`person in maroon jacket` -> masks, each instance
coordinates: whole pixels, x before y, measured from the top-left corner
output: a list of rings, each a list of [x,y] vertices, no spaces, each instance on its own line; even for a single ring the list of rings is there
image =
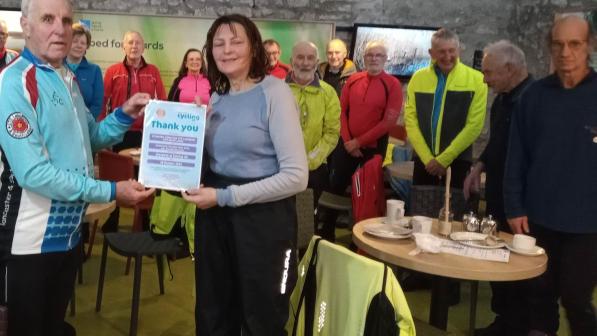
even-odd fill
[[[133,31],[129,31],[124,34],[123,43],[123,48],[125,55],[123,62],[117,63],[109,67],[106,71],[104,78],[104,90],[103,109],[99,119],[102,120],[108,114],[116,108],[121,106],[125,101],[137,92],[141,92],[149,94],[152,99],[166,100],[167,98],[164,86],[158,68],[151,64],[148,64],[142,56],[145,48],[143,37],[139,32]],[[143,124],[143,117],[139,117],[125,134],[123,141],[119,144],[113,146],[115,153],[123,149],[141,146]]]
[[[330,167],[330,191],[336,194],[343,194],[350,184],[352,175],[359,164],[363,164],[377,153],[385,157],[388,141],[388,135],[390,128],[396,124],[402,107],[403,99],[402,88],[399,80],[383,71],[387,58],[387,48],[381,41],[371,41],[366,46],[364,54],[365,71],[358,72],[350,76],[343,88],[340,100],[341,104],[341,137],[338,145],[328,160]],[[326,239],[334,241],[334,230],[337,213],[330,211],[322,216],[323,227],[319,233]]]

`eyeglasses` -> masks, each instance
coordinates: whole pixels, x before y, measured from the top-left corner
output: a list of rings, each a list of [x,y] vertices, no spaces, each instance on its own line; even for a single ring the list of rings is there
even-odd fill
[[[563,51],[566,46],[570,51],[575,52],[579,51],[587,42],[588,41],[580,40],[573,40],[569,41],[552,41],[550,47],[553,53],[559,53]]]
[[[382,53],[372,54],[368,53],[364,55],[366,59],[367,58],[370,59],[377,58],[382,59],[386,57],[386,55]]]

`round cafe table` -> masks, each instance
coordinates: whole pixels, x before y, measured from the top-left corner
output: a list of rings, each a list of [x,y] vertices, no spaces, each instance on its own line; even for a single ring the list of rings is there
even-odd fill
[[[135,148],[130,148],[124,149],[118,152],[119,155],[127,156],[132,158],[135,165],[139,165],[140,159],[140,148]],[[136,153],[134,152],[139,152],[139,154],[134,155],[131,153]]]
[[[90,223],[91,225],[89,229],[89,238],[88,249],[86,254],[88,259],[91,255],[94,242],[95,236],[100,219],[108,217],[115,209],[115,200],[107,203],[93,203],[89,204],[85,214],[84,221]]]
[[[464,280],[473,280],[474,294],[476,294],[477,281],[512,281],[528,279],[539,276],[547,269],[547,258],[545,254],[533,257],[524,256],[511,252],[508,263],[480,260],[466,257],[443,253],[434,254],[430,253],[422,253],[413,256],[408,253],[417,247],[413,239],[392,240],[375,237],[364,232],[364,226],[371,223],[381,223],[381,218],[372,218],[356,223],[353,228],[353,240],[360,250],[377,259],[400,267],[438,276],[434,277],[429,321],[431,325],[445,330],[447,325],[448,305],[446,293],[448,278],[452,278]],[[476,295],[474,295],[474,303],[471,297],[470,332],[474,331],[474,323],[476,307]],[[512,235],[504,232],[500,232],[499,237],[511,243]],[[437,220],[433,220],[432,233],[437,234]]]

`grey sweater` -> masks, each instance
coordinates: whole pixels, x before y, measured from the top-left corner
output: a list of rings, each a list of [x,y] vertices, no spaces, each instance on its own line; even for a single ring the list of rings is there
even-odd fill
[[[223,189],[217,189],[217,201],[219,206],[230,206],[234,207],[252,203],[263,203],[283,199],[306,189],[308,178],[307,158],[304,147],[297,105],[290,89],[283,81],[267,75],[264,80],[246,91],[232,92],[221,96],[214,92],[211,99],[212,111],[208,119],[205,142],[211,169],[214,173],[232,178],[253,179],[257,181],[241,185],[233,185]]]

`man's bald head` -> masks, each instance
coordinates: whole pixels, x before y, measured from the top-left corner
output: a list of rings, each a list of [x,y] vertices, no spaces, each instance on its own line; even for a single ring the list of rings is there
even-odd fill
[[[347,56],[347,48],[345,43],[340,39],[333,39],[328,42],[326,49],[326,52],[328,63],[331,68],[336,70],[342,67],[344,63]]]

